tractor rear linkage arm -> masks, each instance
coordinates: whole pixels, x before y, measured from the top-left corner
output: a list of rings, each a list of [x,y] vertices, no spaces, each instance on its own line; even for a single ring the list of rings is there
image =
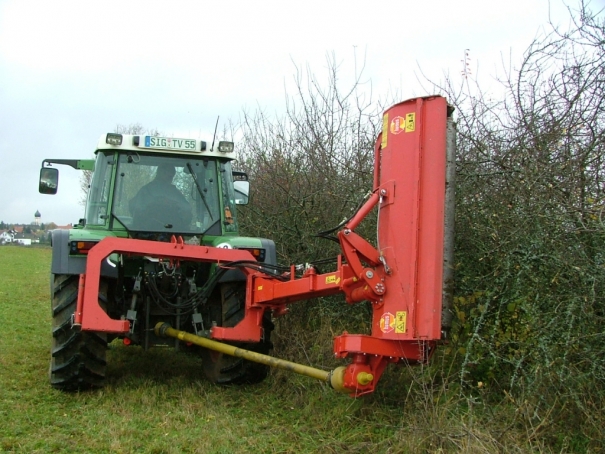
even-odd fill
[[[409,100],[393,106],[384,113],[382,131],[375,145],[374,187],[370,198],[337,234],[343,254],[338,256],[337,271],[320,274],[310,267],[299,279],[291,269],[290,279],[283,281],[251,268],[241,268],[247,278],[245,316],[235,327],[212,327],[210,340],[172,329],[165,324],[157,324],[156,333],[189,341],[213,349],[223,348],[225,353],[270,365],[281,367],[328,381],[336,388],[356,396],[373,392],[380,377],[388,363],[424,363],[430,358],[441,335],[446,177],[446,147],[451,112],[444,98],[435,96]],[[335,357],[352,359],[349,364],[330,373],[300,365],[300,371],[291,363],[229,346],[221,341],[258,342],[261,338],[264,311],[272,309],[275,316],[285,313],[287,304],[302,300],[343,293],[348,304],[370,300],[373,312],[371,335],[344,333],[333,340]],[[126,334],[130,328],[128,320],[112,320],[99,305],[98,299],[102,262],[112,253],[217,263],[219,267],[233,261],[255,261],[249,251],[183,244],[182,238],[173,238],[171,243],[107,237],[89,250],[86,273],[80,276],[80,286],[74,324],[84,330]],[[378,207],[378,235],[376,248],[353,231],[375,207]]]

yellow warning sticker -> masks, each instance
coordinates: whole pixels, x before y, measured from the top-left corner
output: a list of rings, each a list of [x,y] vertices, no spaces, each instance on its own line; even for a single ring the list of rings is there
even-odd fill
[[[381,139],[381,149],[383,149],[387,147],[388,137],[389,124],[388,113],[385,113],[383,116],[382,141]]]
[[[415,113],[408,113],[407,115],[406,113],[405,128],[405,132],[411,132],[415,131]]]
[[[257,287],[258,292],[259,291],[262,291],[263,290],[263,286],[261,285]]]
[[[405,333],[406,331],[407,317],[407,311],[398,311],[396,312],[395,321],[395,332],[398,333]]]
[[[325,283],[328,284],[339,284],[340,280],[340,277],[338,277],[335,275],[329,275],[331,276],[326,276],[326,280]]]

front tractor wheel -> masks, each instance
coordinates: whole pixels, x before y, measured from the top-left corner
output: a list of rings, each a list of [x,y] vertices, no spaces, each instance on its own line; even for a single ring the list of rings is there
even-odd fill
[[[221,384],[252,384],[259,383],[267,377],[269,370],[268,366],[203,348],[202,353],[202,360],[203,370],[207,378],[214,383]],[[211,308],[211,321],[216,321],[218,326],[233,327],[244,318],[245,306],[245,283],[223,283],[220,288],[220,304],[214,304]],[[263,354],[268,354],[272,347],[270,340],[271,333],[274,327],[269,314],[266,312],[263,321],[263,337],[259,343],[238,343],[232,345]]]
[[[49,373],[51,386],[56,389],[67,391],[74,391],[88,389],[103,386],[106,370],[106,357],[107,341],[106,334],[102,333],[78,331],[72,328],[72,317],[76,310],[79,275],[53,275],[52,316],[52,343],[50,369]],[[99,298],[102,304],[105,302],[107,285],[101,282]]]

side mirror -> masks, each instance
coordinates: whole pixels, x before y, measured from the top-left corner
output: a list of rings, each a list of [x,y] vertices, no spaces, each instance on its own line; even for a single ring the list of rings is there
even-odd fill
[[[45,167],[40,170],[39,188],[39,192],[43,194],[48,194],[53,195],[57,193],[59,173],[57,168],[47,168]]]
[[[244,205],[248,204],[249,200],[249,193],[250,185],[249,181],[234,181],[235,199],[235,203],[239,205]]]

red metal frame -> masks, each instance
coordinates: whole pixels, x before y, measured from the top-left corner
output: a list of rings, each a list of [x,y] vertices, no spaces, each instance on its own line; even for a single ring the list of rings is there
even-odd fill
[[[365,204],[338,234],[344,260],[339,255],[337,271],[318,275],[314,269],[308,269],[301,278],[295,278],[293,268],[288,281],[281,281],[247,268],[241,268],[248,275],[245,318],[235,327],[213,327],[211,337],[217,340],[258,342],[262,335],[262,321],[264,310],[271,309],[278,315],[286,312],[286,304],[306,299],[342,293],[350,304],[366,300],[372,302],[373,316],[371,335],[344,334],[334,339],[334,352],[337,357],[352,359],[345,372],[345,386],[355,396],[373,391],[387,364],[401,362],[415,363],[427,361],[441,335],[441,314],[445,188],[447,104],[445,98],[436,96],[409,100],[396,105],[385,112],[383,119],[383,130],[375,145],[375,171],[373,193]],[[255,260],[248,251],[188,245],[173,237],[171,244],[129,239],[106,238],[91,249],[88,255],[86,274],[81,276],[75,322],[84,330],[128,333],[129,320],[111,320],[98,304],[101,264],[110,254],[145,255],[174,260],[182,259],[221,263],[239,260]],[[375,207],[378,207],[378,248],[373,246],[353,231]],[[371,381],[357,379],[361,372],[373,375]]]
[[[177,238],[173,236],[170,243],[110,237],[107,237],[90,249],[87,260],[86,274],[80,276],[80,288],[77,307],[73,324],[80,325],[82,330],[88,330],[124,334],[128,332],[130,328],[128,320],[115,320],[110,318],[100,306],[98,300],[102,262],[113,253],[123,254],[130,256],[152,256],[157,258],[171,260],[178,260],[182,259],[216,263],[244,260],[249,261],[255,260],[252,254],[246,250],[228,249],[188,245],[184,243],[181,237]]]

